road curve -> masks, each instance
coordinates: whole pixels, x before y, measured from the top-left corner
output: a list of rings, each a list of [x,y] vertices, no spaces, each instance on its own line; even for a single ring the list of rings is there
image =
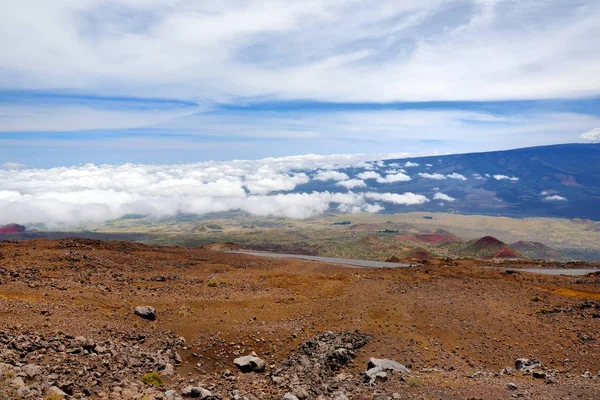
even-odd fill
[[[400,268],[411,267],[411,264],[386,262],[367,260],[341,258],[292,254],[264,252],[245,250],[228,250],[227,252],[231,253],[244,254],[263,257],[278,258],[290,258],[338,264],[357,266],[368,268]],[[584,268],[571,269],[553,268],[512,268],[490,267],[481,267],[505,271],[510,271],[531,273],[547,275],[583,276],[595,272],[600,272],[600,269]]]
[[[332,257],[328,257],[304,255],[276,253],[240,250],[228,250],[229,253],[245,254],[263,257],[280,258],[291,258],[330,263],[358,266],[368,268],[397,268],[410,267],[410,264],[377,261],[353,259],[348,259]]]

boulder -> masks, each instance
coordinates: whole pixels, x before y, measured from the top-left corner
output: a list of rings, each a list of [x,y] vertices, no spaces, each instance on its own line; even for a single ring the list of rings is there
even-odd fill
[[[518,371],[532,372],[534,369],[543,367],[540,361],[536,359],[518,358],[520,359],[515,360],[515,369]]]
[[[181,395],[184,397],[196,398],[205,399],[212,397],[212,393],[209,391],[201,387],[189,386],[188,386],[181,391]]]
[[[510,391],[514,391],[518,390],[518,388],[516,384],[512,383],[508,383],[505,385],[505,389]]]
[[[298,397],[293,394],[289,392],[284,395],[283,400],[299,400]]]
[[[378,380],[381,381],[385,381],[389,378],[388,377],[387,373],[384,371],[382,367],[380,367],[376,366],[376,367],[371,368],[365,372],[365,382],[372,384],[376,383]]]
[[[244,373],[249,372],[263,372],[266,366],[266,362],[262,359],[253,354],[245,356],[236,358],[233,363]]]
[[[392,371],[397,371],[403,373],[409,374],[411,371],[403,365],[395,361],[387,359],[382,359],[370,358],[368,365],[368,370],[378,367],[385,371],[385,370]]]
[[[134,314],[138,316],[145,319],[150,320],[152,321],[156,319],[156,311],[153,307],[149,306],[136,306],[134,309]]]

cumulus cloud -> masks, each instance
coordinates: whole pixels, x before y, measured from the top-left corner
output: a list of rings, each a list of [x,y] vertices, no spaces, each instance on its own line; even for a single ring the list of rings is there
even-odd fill
[[[408,161],[404,164],[404,167],[417,167],[421,164],[417,163],[416,163]]]
[[[433,199],[437,200],[441,200],[451,202],[455,201],[456,199],[446,194],[439,192],[438,192],[434,194]]]
[[[457,173],[452,173],[445,176],[449,177],[447,178],[453,179],[465,181],[467,180],[467,178],[461,174]]]
[[[365,198],[387,202],[396,204],[407,205],[416,205],[423,204],[430,201],[426,196],[409,192],[401,194],[391,193],[381,193],[369,192],[365,194]]]
[[[348,189],[358,188],[362,187],[366,187],[366,185],[364,181],[360,179],[348,179],[350,180],[341,181],[336,183],[336,185],[345,187]]]
[[[493,178],[497,180],[505,180],[514,181],[518,181],[519,179],[518,177],[510,176],[500,174],[496,174],[492,176],[494,177]],[[487,176],[489,177],[490,176],[486,174],[486,176]]]
[[[368,197],[363,193],[332,193],[328,192],[286,193],[309,181],[312,174],[322,177],[345,178],[336,169],[367,162],[374,156],[338,155],[328,156],[308,155],[250,161],[240,160],[221,162],[214,161],[190,164],[156,165],[131,164],[115,165],[87,165],[44,169],[0,169],[0,224],[15,222],[27,224],[44,223],[51,227],[70,227],[101,223],[130,214],[143,214],[158,218],[173,216],[179,213],[202,214],[235,210],[241,210],[255,215],[306,218],[320,214],[332,206],[343,212],[378,212],[385,208],[375,200],[386,201],[382,198]],[[345,179],[336,183],[348,189],[366,187],[362,179]],[[398,204],[410,204],[410,200],[398,200]]]
[[[432,174],[426,173],[418,173],[418,176],[428,179],[439,180],[443,180],[447,179],[445,175],[437,173]]]
[[[370,179],[377,179],[381,177],[382,176],[378,173],[373,171],[366,171],[356,175],[357,178],[365,180]]]
[[[388,183],[399,182],[410,181],[411,179],[409,176],[403,173],[398,173],[394,174],[390,174],[385,176],[386,177],[381,177],[377,178],[377,182],[380,183]]]
[[[559,195],[553,195],[551,196],[546,196],[544,199],[544,200],[549,201],[564,201],[568,200],[564,197]]]
[[[312,178],[319,181],[325,181],[332,180],[337,181],[348,180],[349,176],[347,174],[337,171],[331,170],[325,171],[321,170],[314,174],[316,175]]]
[[[581,134],[580,137],[581,138],[587,141],[591,141],[592,143],[596,143],[600,142],[600,128],[596,128]]]

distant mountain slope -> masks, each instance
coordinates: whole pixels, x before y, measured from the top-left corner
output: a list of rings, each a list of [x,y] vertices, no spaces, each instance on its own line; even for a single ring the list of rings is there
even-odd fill
[[[364,186],[351,188],[353,192],[414,193],[426,196],[430,201],[420,204],[404,204],[384,203],[386,213],[414,211],[447,211],[468,214],[480,214],[519,217],[531,216],[573,218],[600,220],[600,144],[567,144],[502,151],[436,156],[391,160],[359,167],[339,169],[353,179],[362,179]],[[313,181],[297,187],[296,191],[321,191],[346,192],[345,188],[335,181]],[[400,173],[408,176],[397,180],[385,178]],[[368,178],[377,174],[382,178]]]

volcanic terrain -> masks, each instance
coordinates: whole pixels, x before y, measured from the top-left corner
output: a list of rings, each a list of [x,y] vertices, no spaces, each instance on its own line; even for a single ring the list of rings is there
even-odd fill
[[[370,269],[290,259],[271,259],[222,251],[236,246],[228,244],[197,248],[165,247],[81,239],[0,242],[0,399],[177,399],[183,396],[210,399],[340,399],[597,399],[600,392],[600,334],[600,276],[546,276],[478,267],[487,263],[469,259],[434,259],[414,268]],[[237,368],[234,359],[254,353],[241,364]]]

